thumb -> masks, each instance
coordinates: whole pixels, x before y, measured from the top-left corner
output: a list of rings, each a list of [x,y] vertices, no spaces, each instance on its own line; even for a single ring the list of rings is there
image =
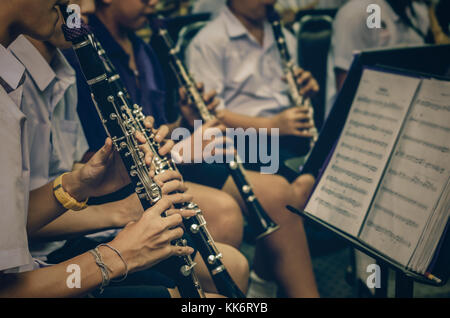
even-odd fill
[[[110,158],[113,152],[112,142],[111,138],[108,137],[105,142],[104,146],[98,151],[97,152],[93,157],[94,160],[99,162],[102,163],[106,163]]]

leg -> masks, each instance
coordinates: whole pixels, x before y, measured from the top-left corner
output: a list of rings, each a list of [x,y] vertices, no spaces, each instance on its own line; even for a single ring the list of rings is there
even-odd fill
[[[189,194],[193,195],[194,199],[193,200],[202,210],[207,223],[208,230],[215,241],[227,244],[239,248],[242,241],[243,233],[243,218],[242,213],[238,204],[231,196],[224,192],[211,187],[204,186],[199,184],[186,182]]]
[[[233,247],[225,244],[217,243],[216,245],[223,256],[223,262],[233,280],[245,295],[247,288],[249,276],[249,268],[247,260],[243,254]],[[195,260],[197,264],[196,271],[203,289],[207,292],[217,293],[217,290],[214,284],[211,276],[204,262],[200,255],[196,255]]]
[[[314,277],[307,241],[301,218],[286,209],[286,205],[292,205],[298,208],[300,201],[290,184],[282,177],[275,175],[264,175],[248,171],[248,177],[253,186],[255,194],[266,211],[275,222],[280,225],[280,229],[257,242],[254,262],[255,264],[254,270],[260,277],[266,280],[276,280],[288,297],[318,297],[318,292]],[[223,189],[234,197],[240,204],[242,209],[246,208],[233,181],[229,178]]]
[[[292,206],[297,209],[303,209],[310,194],[313,188],[315,182],[315,178],[309,174],[303,174],[298,177],[292,182],[291,186],[294,192],[294,196],[295,200],[292,202]]]

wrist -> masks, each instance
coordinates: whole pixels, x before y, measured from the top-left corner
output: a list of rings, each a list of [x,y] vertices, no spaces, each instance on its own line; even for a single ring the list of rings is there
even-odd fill
[[[278,123],[278,115],[275,115],[270,117],[269,116],[267,125],[268,127],[268,133],[270,133],[271,129],[279,129],[280,127],[280,125]]]
[[[113,227],[117,228],[121,228],[125,227],[128,223],[138,221],[133,217],[133,213],[130,211],[135,207],[131,207],[128,203],[127,205],[126,198],[121,200],[105,204],[107,205],[105,210],[108,210]]]
[[[117,254],[110,249],[104,246],[100,246],[100,247],[109,249],[108,254],[111,258],[111,260],[115,264],[117,272],[117,276],[119,277],[124,274],[126,269],[124,263],[126,263],[128,272],[130,273],[134,271],[138,268],[138,261],[139,257],[135,250],[131,248],[127,248],[123,243],[123,239],[120,239],[116,236],[112,241],[107,244],[120,252],[123,259],[119,258]],[[115,276],[111,278],[117,278]]]
[[[98,245],[98,250],[101,255],[103,262],[107,265],[109,270],[110,270],[110,280],[113,280],[122,277],[126,274],[127,270],[127,268],[124,262],[112,249],[106,246],[104,246],[100,245],[99,247]]]
[[[80,202],[84,201],[89,197],[88,193],[89,191],[85,185],[84,187],[80,179],[80,175],[79,170],[76,170],[64,175],[62,179],[62,186],[64,190],[68,193],[76,200]]]

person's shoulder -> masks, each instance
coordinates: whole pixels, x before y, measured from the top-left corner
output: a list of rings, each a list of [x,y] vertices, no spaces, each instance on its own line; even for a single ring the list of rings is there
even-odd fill
[[[359,32],[358,33],[366,27],[366,22],[368,17],[372,12],[370,8],[371,5],[378,5],[379,0],[350,0],[341,7],[338,11],[334,20],[333,24],[334,28],[355,32]]]
[[[378,1],[374,0],[350,0],[343,5],[337,12],[335,19],[338,20],[354,20],[364,18],[366,18],[368,14],[368,10],[369,6],[374,5],[378,5]]]
[[[196,35],[191,42],[191,45],[199,47],[219,48],[226,47],[230,40],[228,36],[226,28],[226,24],[223,18],[222,14],[221,14],[206,24]]]

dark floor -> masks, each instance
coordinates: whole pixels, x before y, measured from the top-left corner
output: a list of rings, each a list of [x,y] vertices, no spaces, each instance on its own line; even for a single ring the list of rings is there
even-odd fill
[[[316,228],[307,228],[308,239],[310,244],[310,248],[315,276],[318,287],[321,297],[326,298],[347,298],[370,297],[370,293],[366,291],[358,291],[357,284],[351,285],[353,276],[348,272],[353,254],[350,247],[346,246],[344,242],[339,240],[334,237],[322,232]],[[437,287],[414,283],[414,297],[421,298],[450,298],[450,282],[442,287]],[[249,243],[244,243],[241,250],[248,259],[251,265],[254,251],[254,245]],[[394,285],[395,276],[394,272],[390,272],[388,283],[388,297],[394,297]]]

